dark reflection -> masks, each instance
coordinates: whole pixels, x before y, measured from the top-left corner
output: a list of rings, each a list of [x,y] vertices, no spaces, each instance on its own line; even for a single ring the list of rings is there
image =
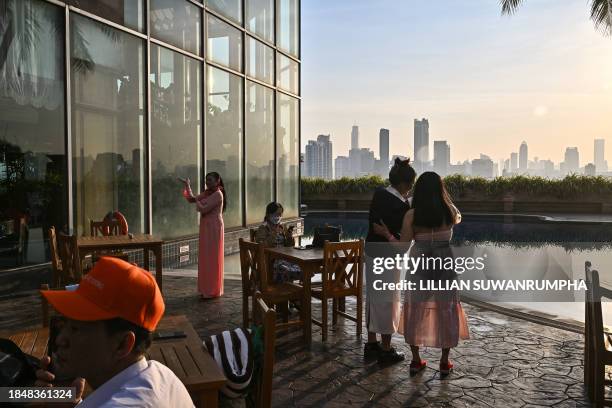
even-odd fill
[[[66,192],[64,175],[66,171],[64,140],[65,131],[64,120],[64,97],[63,10],[57,7],[40,1],[20,0],[0,0],[0,98],[0,269],[44,262],[49,259],[47,245],[47,230],[51,225],[61,229],[66,227]]]
[[[83,10],[104,18],[113,22],[138,31],[144,31],[144,0],[66,0],[67,3]]]
[[[90,219],[101,220],[108,211],[120,211],[126,216],[130,232],[144,232],[144,226],[144,93],[144,42],[138,38],[77,15],[71,15],[72,73],[72,130],[75,227],[78,234],[88,232]],[[82,69],[81,61],[88,61],[87,69]]]
[[[177,177],[190,178],[194,189],[200,185],[199,175],[201,166],[200,151],[201,125],[200,62],[159,46],[151,45],[151,73],[150,78],[152,97],[151,159],[153,184],[152,189],[153,223],[153,232],[163,238],[174,238],[198,233],[198,215],[194,207],[187,202],[182,195],[182,185],[177,181]]]

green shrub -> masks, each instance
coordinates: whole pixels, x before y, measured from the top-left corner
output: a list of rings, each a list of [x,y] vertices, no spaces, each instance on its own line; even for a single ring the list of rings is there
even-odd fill
[[[612,196],[612,178],[600,176],[586,176],[573,174],[561,179],[550,179],[541,177],[529,176],[498,177],[490,180],[478,177],[471,177],[460,175],[452,175],[444,178],[445,185],[453,198],[458,199],[468,196],[491,199],[501,199],[507,194],[519,197],[552,197],[562,199],[574,199],[583,197],[604,196]],[[318,194],[361,193],[372,192],[376,187],[388,185],[388,180],[383,180],[379,175],[355,178],[345,178],[330,181],[314,178],[301,178],[302,197]]]

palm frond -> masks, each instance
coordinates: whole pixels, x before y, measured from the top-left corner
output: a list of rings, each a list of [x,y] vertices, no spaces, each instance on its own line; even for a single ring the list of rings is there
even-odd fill
[[[612,0],[592,0],[591,7],[591,18],[594,24],[596,29],[601,31],[607,35],[612,35]]]
[[[514,14],[520,5],[523,1],[524,0],[500,0],[502,8],[502,14],[509,15]]]

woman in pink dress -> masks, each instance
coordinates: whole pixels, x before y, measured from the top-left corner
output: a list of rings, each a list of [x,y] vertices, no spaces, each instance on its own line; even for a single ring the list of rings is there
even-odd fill
[[[415,374],[426,367],[426,362],[420,358],[420,346],[442,349],[439,365],[441,376],[448,375],[454,367],[449,358],[450,349],[457,346],[459,339],[469,339],[467,320],[456,290],[410,290],[405,292],[404,304],[400,329],[410,347],[412,354],[410,373]],[[399,241],[406,243],[413,242],[410,251],[410,257],[426,259],[431,258],[445,260],[454,257],[449,243],[452,237],[453,226],[461,221],[461,215],[452,202],[439,175],[433,172],[424,172],[417,180],[414,186],[412,208],[405,214]],[[420,281],[431,281],[439,287],[445,282],[457,279],[455,271],[432,262],[432,267],[420,268],[411,275],[417,288],[421,288]],[[376,229],[391,242],[396,241],[383,224]]]
[[[204,299],[219,297],[223,295],[224,247],[224,224],[222,214],[226,207],[226,196],[222,179],[218,173],[212,172],[207,174],[205,179],[206,187],[205,191],[195,196],[192,191],[189,179],[184,180],[185,186],[183,193],[188,202],[196,204],[197,211],[201,213],[199,232],[198,282],[198,290]]]

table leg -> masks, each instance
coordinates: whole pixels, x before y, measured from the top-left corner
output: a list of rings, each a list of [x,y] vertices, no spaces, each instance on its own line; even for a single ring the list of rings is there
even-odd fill
[[[309,265],[305,263],[302,267],[303,275],[304,273],[303,283],[305,294],[305,303],[303,306],[305,310],[305,318],[304,339],[306,346],[310,346],[312,342],[312,326],[311,291],[311,280],[315,270]]]
[[[201,393],[198,403],[198,407],[203,408],[214,408],[218,407],[218,390],[214,389],[215,390],[208,390]]]
[[[163,267],[162,250],[161,243],[160,245],[155,247],[154,251],[156,267],[155,265],[156,273],[155,271],[156,275],[155,275],[158,286],[161,292],[162,290],[162,275]]]

